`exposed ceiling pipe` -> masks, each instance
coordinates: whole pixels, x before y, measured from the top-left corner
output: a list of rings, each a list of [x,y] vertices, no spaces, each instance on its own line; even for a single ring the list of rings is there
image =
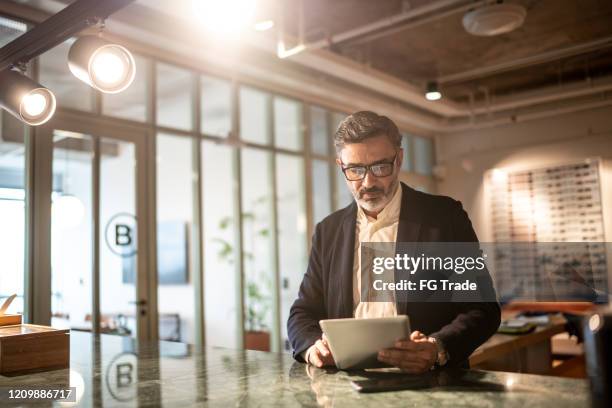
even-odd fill
[[[495,103],[490,103],[486,99],[484,103],[474,107],[474,114],[481,114],[504,111],[567,99],[607,92],[612,90],[612,79],[608,78],[607,79],[593,80],[552,87],[536,91],[522,93],[518,96],[496,98]]]
[[[573,104],[563,107],[549,108],[533,112],[512,114],[507,115],[490,120],[482,121],[477,121],[473,123],[463,121],[463,123],[452,122],[445,126],[441,133],[454,133],[473,130],[477,130],[507,125],[556,116],[569,114],[587,110],[612,106],[612,99],[608,98],[579,104]]]
[[[612,36],[602,38],[581,44],[545,52],[523,58],[515,59],[502,63],[483,67],[463,72],[441,76],[436,79],[439,84],[467,81],[499,73],[557,60],[559,59],[607,48],[612,47]]]
[[[284,27],[283,28],[284,13],[283,0],[279,4],[280,14],[279,19],[281,23],[278,29],[278,36],[277,53],[280,58],[284,58],[295,55],[303,51],[323,48],[365,36],[372,33],[377,38],[382,35],[389,35],[385,29],[402,30],[409,28],[402,24],[402,23],[461,3],[462,5],[442,13],[432,15],[427,18],[412,22],[414,26],[440,19],[452,14],[467,10],[487,2],[483,0],[476,2],[466,2],[466,0],[439,0],[420,7],[404,11],[399,14],[383,18],[374,22],[341,33],[335,34],[327,38],[317,41],[307,43],[304,37],[303,26],[304,28],[304,15],[303,4],[299,5],[298,23],[301,27],[298,41],[296,46],[290,49],[286,49]]]
[[[320,48],[349,41],[358,38],[363,37],[376,32],[376,34],[383,33],[385,29],[394,28],[403,23],[448,7],[452,7],[459,3],[463,6],[448,11],[451,13],[456,13],[466,9],[466,0],[441,0],[430,2],[423,6],[407,10],[393,16],[383,18],[374,22],[340,33],[334,35],[327,39],[311,43],[306,48]],[[479,1],[478,4],[468,1],[469,8],[476,6],[485,1]],[[439,13],[431,17],[436,19],[442,18]]]
[[[480,0],[454,7],[436,14],[429,15],[423,18],[415,19],[409,19],[403,23],[394,25],[385,29],[354,38],[346,38],[348,39],[337,38],[334,42],[333,37],[331,43],[333,44],[348,43],[353,44],[370,42],[379,38],[384,37],[420,26],[424,24],[439,20],[458,13],[464,12],[488,3],[490,1],[484,0]]]

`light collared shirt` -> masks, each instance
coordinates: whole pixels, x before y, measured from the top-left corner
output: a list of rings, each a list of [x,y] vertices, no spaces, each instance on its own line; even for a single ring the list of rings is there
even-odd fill
[[[385,302],[379,301],[375,302],[361,301],[361,243],[372,242],[396,242],[402,198],[402,189],[399,183],[391,200],[377,216],[377,218],[369,217],[359,205],[358,207],[356,223],[354,256],[353,269],[353,314],[355,318],[365,318],[388,317],[398,316],[395,301]]]
[[[361,242],[396,242],[401,205],[402,189],[399,182],[396,190],[391,200],[377,216],[375,219],[366,215],[359,205],[357,213],[353,270],[353,317],[360,318],[388,317],[397,316],[396,302],[361,302],[360,296],[361,288],[361,276],[360,272],[361,268]],[[315,347],[314,344],[301,355],[305,361],[309,363],[309,355]]]

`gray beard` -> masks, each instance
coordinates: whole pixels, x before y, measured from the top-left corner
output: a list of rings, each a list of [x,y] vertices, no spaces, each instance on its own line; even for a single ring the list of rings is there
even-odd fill
[[[383,210],[393,197],[393,196],[400,181],[397,178],[390,186],[388,191],[381,197],[375,200],[371,200],[367,201],[359,198],[359,192],[354,192],[352,193],[359,206],[363,209],[369,212],[375,212],[377,213]]]

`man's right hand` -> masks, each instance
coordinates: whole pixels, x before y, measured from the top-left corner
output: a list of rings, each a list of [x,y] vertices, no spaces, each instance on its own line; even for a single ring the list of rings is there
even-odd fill
[[[334,360],[326,338],[325,334],[323,334],[322,338],[316,341],[314,345],[309,348],[306,353],[306,359],[308,363],[317,367],[332,366],[336,364]]]

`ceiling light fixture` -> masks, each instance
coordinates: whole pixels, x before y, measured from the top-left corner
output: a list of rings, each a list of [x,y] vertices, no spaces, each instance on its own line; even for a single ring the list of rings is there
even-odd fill
[[[47,122],[55,113],[56,99],[51,91],[24,75],[28,62],[72,37],[82,30],[100,22],[103,29],[105,18],[135,0],[76,0],[72,3],[6,44],[0,46],[0,106],[25,123],[34,126]],[[70,70],[80,79],[103,92],[118,92],[126,88],[134,80],[135,66],[133,58],[127,49],[94,36],[86,36],[76,41],[71,48],[69,59]],[[24,27],[16,26],[17,31]]]
[[[436,82],[429,82],[426,89],[425,98],[430,101],[436,101],[442,98],[442,95],[438,88],[438,86]]]
[[[25,123],[29,125],[35,126],[43,124],[49,120],[54,114],[56,107],[56,100],[54,94],[48,89],[37,83],[31,79],[17,71],[8,69],[0,72],[0,106]]]
[[[77,78],[102,92],[111,94],[118,93],[126,89],[134,80],[136,68],[134,59],[131,53],[123,46],[106,41],[98,36],[89,35],[81,37],[74,42],[68,53],[68,65],[70,70]]]
[[[516,4],[497,3],[499,4],[490,4],[467,12],[462,19],[463,26],[468,33],[478,36],[494,36],[510,32],[521,26],[524,22],[527,12],[524,6]]]

